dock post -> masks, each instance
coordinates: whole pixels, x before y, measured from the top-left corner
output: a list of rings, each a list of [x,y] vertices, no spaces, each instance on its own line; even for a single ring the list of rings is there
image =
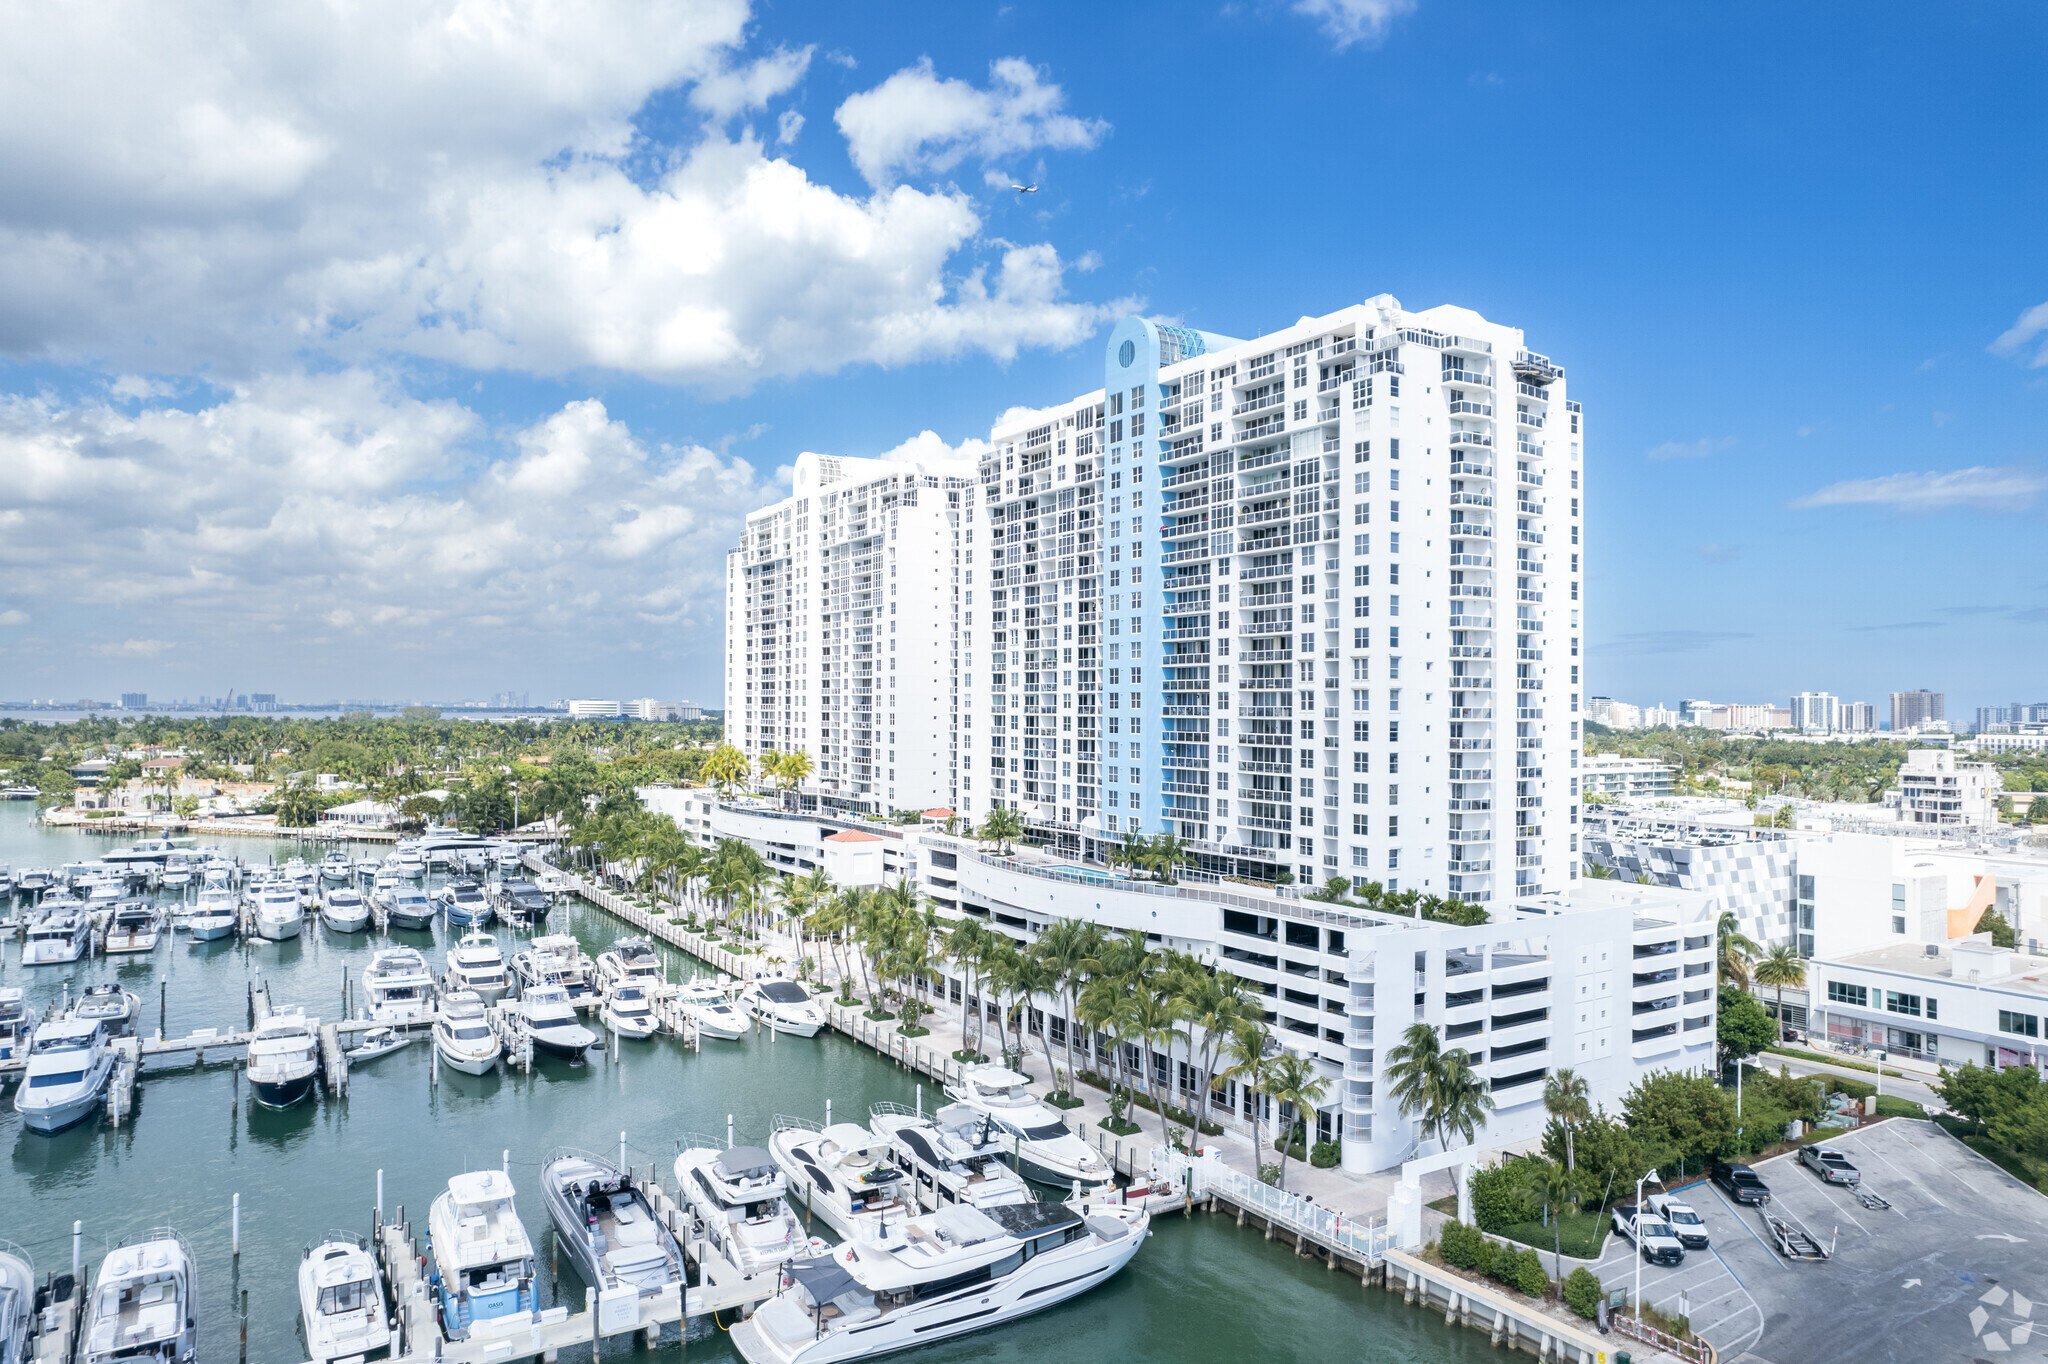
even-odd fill
[[[239,1239],[241,1202],[239,1192],[232,1194],[231,1207],[231,1257],[238,1260],[239,1256]]]
[[[728,1151],[734,1146],[734,1136],[735,1126],[733,1114],[728,1113],[726,1127],[727,1125],[726,1141]]]
[[[242,1364],[247,1364],[248,1354],[248,1289],[241,1289],[240,1294],[239,1357]]]
[[[825,1126],[829,1128],[833,1123],[833,1101],[828,1097],[825,1102]]]
[[[596,1292],[595,1288],[585,1287],[585,1310],[590,1320],[591,1338],[591,1360],[596,1364],[599,1358],[601,1336],[599,1326],[599,1320],[596,1308]]]
[[[509,1176],[509,1148],[504,1148],[502,1152],[501,1161],[501,1168],[502,1172]]]
[[[376,1170],[375,1191],[375,1207],[377,1224],[381,1227],[383,1220],[384,1192],[384,1169],[380,1167]]]
[[[627,1165],[627,1133],[622,1129],[619,1134],[619,1168],[630,1175]]]
[[[167,980],[160,982],[159,1020],[158,1035],[159,1041],[164,1037],[166,1028],[167,1002]]]
[[[82,1251],[82,1220],[74,1220],[72,1234],[72,1248],[71,1271],[74,1283],[81,1283],[83,1274]]]
[[[923,1086],[921,1082],[917,1087],[916,1096],[916,1112],[918,1117],[922,1119],[923,1113]]]

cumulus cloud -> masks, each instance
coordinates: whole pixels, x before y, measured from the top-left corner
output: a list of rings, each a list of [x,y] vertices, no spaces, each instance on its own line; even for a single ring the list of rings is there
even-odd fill
[[[1652,447],[1646,453],[1646,458],[1655,461],[1663,461],[1706,458],[1733,447],[1737,442],[1731,435],[1717,438],[1701,438],[1690,441],[1669,440]]]
[[[985,160],[1043,149],[1076,150],[1094,147],[1108,129],[1107,123],[1064,113],[1065,93],[1023,58],[1009,57],[993,62],[989,87],[978,87],[965,80],[939,77],[929,58],[893,74],[879,86],[849,97],[834,114],[855,166],[869,183],[882,188],[910,175],[946,173],[970,158]]]
[[[691,91],[690,102],[696,107],[719,118],[729,118],[744,111],[762,108],[795,87],[807,72],[815,50],[811,45],[799,48],[781,48],[752,62],[717,72],[700,81]]]
[[[1295,12],[1315,20],[1339,52],[1357,45],[1375,45],[1382,41],[1395,21],[1413,12],[1416,7],[1416,0],[1294,0],[1292,7]]]
[[[27,624],[31,617],[25,612],[17,608],[0,609],[0,627],[16,627]]]
[[[2048,367],[2048,301],[2023,311],[2013,325],[2000,334],[1991,344],[1990,349],[1993,353],[2015,360],[2031,368]]]
[[[1792,505],[1799,508],[1874,506],[1901,512],[1930,512],[1961,508],[2014,511],[2030,505],[2048,486],[2048,477],[2034,471],[2011,467],[1980,466],[1950,471],[1910,472],[1833,483],[1795,500]]]

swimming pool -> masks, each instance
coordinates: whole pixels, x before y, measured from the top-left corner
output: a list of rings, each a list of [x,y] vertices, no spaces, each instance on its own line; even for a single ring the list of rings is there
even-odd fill
[[[1047,874],[1067,879],[1097,884],[1103,884],[1128,879],[1121,874],[1080,864],[1062,864],[1049,865],[1040,869]]]

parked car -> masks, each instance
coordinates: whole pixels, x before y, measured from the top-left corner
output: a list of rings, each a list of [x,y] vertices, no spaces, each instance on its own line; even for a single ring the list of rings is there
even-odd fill
[[[1687,1250],[1707,1249],[1710,1244],[1709,1230],[1704,1220],[1688,1203],[1672,1194],[1659,1193],[1647,1196],[1643,1204],[1649,1212],[1664,1219],[1669,1225],[1673,1234]]]
[[[1636,1245],[1644,1260],[1653,1264],[1674,1266],[1683,1263],[1686,1248],[1663,1219],[1640,1210],[1634,1205],[1620,1205],[1615,1208],[1612,1215],[1614,1228]]]
[[[1768,1186],[1750,1167],[1744,1164],[1715,1160],[1710,1167],[1710,1180],[1738,1204],[1760,1205],[1768,1202],[1771,1196]]]
[[[1800,1148],[1798,1158],[1801,1163],[1816,1173],[1824,1182],[1849,1186],[1860,1185],[1860,1172],[1841,1150],[1815,1145]]]

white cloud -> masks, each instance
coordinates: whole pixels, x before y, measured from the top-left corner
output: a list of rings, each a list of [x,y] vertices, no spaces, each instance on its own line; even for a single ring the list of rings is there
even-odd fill
[[[779,146],[788,146],[794,143],[800,134],[805,122],[805,117],[794,109],[784,111],[778,116],[777,125],[776,141]]]
[[[2048,301],[2025,310],[2015,323],[1992,342],[1990,349],[1993,353],[2017,360],[2031,368],[2048,367]]]
[[[807,72],[815,50],[811,45],[800,48],[781,48],[752,62],[717,72],[701,80],[691,91],[690,100],[693,106],[722,119],[753,109],[765,108],[771,101],[793,89]]]
[[[27,613],[17,608],[11,608],[0,611],[0,626],[9,627],[16,627],[27,624],[31,618]]]
[[[139,401],[172,396],[175,392],[174,386],[164,382],[137,375],[119,375],[108,385],[110,394],[117,398],[132,401]]]
[[[104,657],[127,659],[150,659],[167,652],[175,647],[172,642],[145,638],[133,638],[94,645],[93,652]]]
[[[1382,41],[1394,22],[1415,11],[1417,0],[1294,0],[1293,10],[1316,21],[1338,50],[1343,51],[1355,45],[1375,45]]]
[[[1980,466],[1951,471],[1903,473],[1834,483],[1794,501],[1794,507],[1878,506],[1901,512],[1931,512],[1965,507],[1989,510],[2016,510],[2028,506],[2048,488],[2048,476],[2020,468]]]
[[[1646,451],[1646,458],[1655,461],[1705,458],[1734,446],[1737,442],[1731,435],[1718,438],[1702,438],[1691,441],[1666,441]]]
[[[879,454],[879,458],[910,463],[964,462],[971,465],[977,463],[991,448],[986,440],[970,437],[956,444],[949,443],[932,430],[927,429]]]
[[[1106,123],[1065,113],[1062,87],[1042,80],[1036,68],[1023,58],[1007,57],[992,63],[990,86],[981,89],[964,80],[938,77],[929,58],[893,74],[878,87],[850,96],[834,114],[855,166],[872,185],[887,186],[908,175],[947,172],[971,157],[985,160],[1039,149],[1076,150],[1092,148],[1109,129]]]

